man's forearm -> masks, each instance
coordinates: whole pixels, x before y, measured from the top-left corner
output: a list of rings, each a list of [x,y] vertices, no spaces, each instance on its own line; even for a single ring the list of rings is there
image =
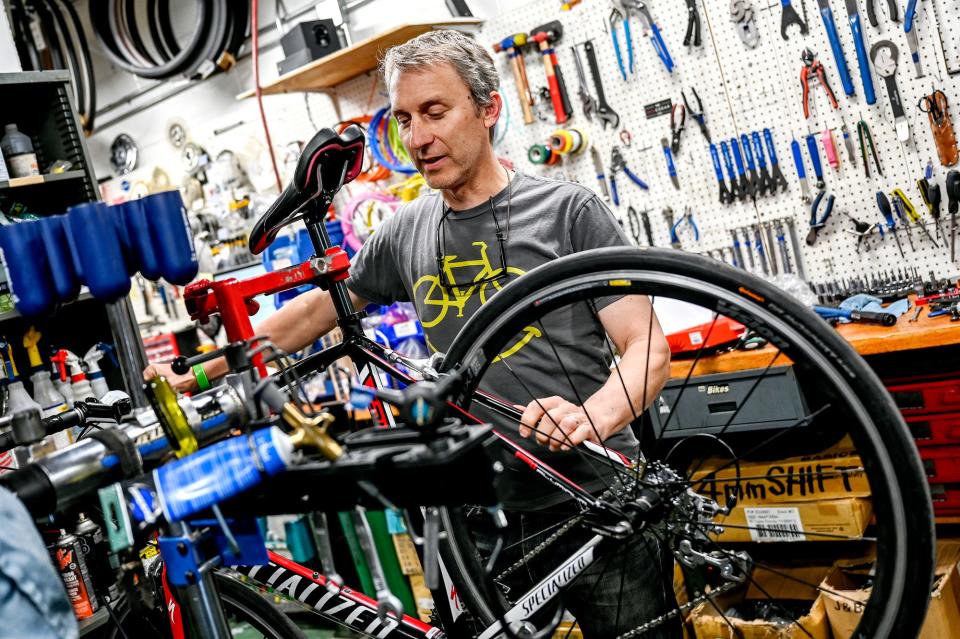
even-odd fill
[[[620,431],[638,416],[656,399],[669,377],[670,352],[665,340],[661,337],[648,347],[646,340],[635,340],[628,345],[609,378],[600,389],[584,402],[584,409],[604,439]]]
[[[316,289],[298,296],[285,304],[281,309],[271,315],[255,329],[255,334],[265,336],[279,348],[288,353],[294,353],[306,347],[336,326],[337,316],[328,292]],[[203,364],[206,374],[211,379],[223,376],[229,371],[224,357]]]

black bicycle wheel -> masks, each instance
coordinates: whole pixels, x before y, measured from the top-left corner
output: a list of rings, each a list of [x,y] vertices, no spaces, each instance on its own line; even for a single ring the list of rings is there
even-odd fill
[[[599,478],[602,508],[578,506],[553,517],[543,530],[521,529],[493,563],[490,540],[505,541],[476,529],[486,513],[466,508],[444,514],[448,537],[441,554],[462,599],[478,623],[450,632],[467,636],[501,622],[510,607],[539,604],[538,599],[519,596],[560,564],[548,554],[566,535],[600,536],[592,584],[607,587],[620,571],[620,595],[608,613],[616,628],[592,632],[602,637],[677,636],[677,620],[702,607],[738,636],[727,598],[749,586],[755,596],[772,599],[762,584],[765,575],[802,582],[777,561],[787,553],[824,558],[874,556],[871,588],[853,637],[877,639],[916,636],[926,610],[933,570],[933,529],[930,496],[915,445],[892,399],[871,369],[836,331],[802,305],[766,281],[703,257],[672,250],[612,248],[565,257],[538,268],[505,287],[473,316],[446,353],[444,371],[459,370],[466,382],[465,399],[484,387],[494,365],[508,370],[515,381],[499,406],[489,400],[467,399],[460,405],[495,423],[503,434],[515,440],[519,412],[509,407],[539,398],[534,381],[515,371],[514,356],[500,357],[534,326],[541,342],[540,360],[550,356],[554,392],[581,406],[589,393],[568,355],[582,347],[561,332],[572,321],[594,321],[600,328],[597,339],[611,359],[610,388],[622,385],[624,402],[639,405],[627,389],[638,389],[633,342],[617,351],[600,318],[602,305],[667,300],[694,305],[708,317],[692,357],[661,395],[655,417],[648,412],[632,421],[646,459],[625,469],[599,453],[574,448],[587,479]],[[852,530],[829,532],[775,519],[733,523],[753,505],[744,490],[754,478],[740,474],[740,466],[751,461],[841,449],[858,463],[841,470],[814,472],[815,481],[859,482],[866,494],[850,503],[869,505]],[[700,373],[710,362],[708,349],[728,318],[768,343],[750,355],[759,364],[737,403],[704,401],[713,378]],[[671,553],[686,577],[688,602],[677,605],[668,593],[646,622],[635,623],[635,613],[646,604],[623,589],[632,543],[649,578],[672,584],[673,564],[661,551]],[[789,369],[804,397],[799,417],[765,430],[743,429],[742,416],[762,402],[787,402],[766,383],[784,368]],[[556,610],[548,607],[526,625],[517,621],[513,633],[545,631]],[[594,596],[574,581],[559,588],[571,609]],[[809,635],[798,613],[773,602],[779,614],[800,628],[793,636]],[[809,582],[802,583],[813,595],[828,594],[843,602],[850,594]],[[647,360],[659,324],[640,314],[646,337]],[[703,414],[684,412],[684,402],[704,405]],[[687,436],[677,426],[708,433]],[[647,397],[648,374],[643,375],[641,395]],[[744,504],[722,498],[740,493]],[[626,527],[613,534],[617,516]],[[554,464],[544,448],[540,458]],[[528,482],[543,481],[530,472]],[[521,590],[510,581],[526,581]]]
[[[306,639],[306,635],[301,631],[291,619],[262,595],[227,575],[217,572],[214,576],[223,609],[231,630],[235,634],[244,633],[243,636],[249,636],[249,630],[254,631],[265,639]],[[114,622],[106,634],[109,639],[121,639],[125,636],[141,639],[166,638],[170,636],[170,629],[163,610],[156,610],[156,614],[143,616],[132,612],[128,606],[124,605],[116,611],[116,618],[124,630],[119,630]]]

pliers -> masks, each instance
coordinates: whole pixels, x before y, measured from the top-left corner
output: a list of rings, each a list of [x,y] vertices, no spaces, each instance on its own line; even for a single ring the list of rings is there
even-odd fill
[[[674,67],[674,63],[667,48],[658,25],[653,19],[651,14],[645,2],[637,0],[625,0],[622,4],[628,16],[631,11],[635,11],[644,24],[644,32],[649,35],[652,45],[658,56],[666,67],[668,72],[672,74]]]
[[[699,242],[700,236],[698,227],[694,219],[692,210],[688,206],[685,210],[684,214],[672,224],[670,231],[671,244],[673,248],[681,249],[681,244],[679,236],[680,228],[685,224],[691,227],[694,235],[694,240]]]
[[[625,7],[626,14],[615,6],[612,9],[608,19],[610,27],[610,31],[614,49],[620,73],[623,80],[626,81],[628,74],[627,68],[629,68],[629,75],[633,76],[634,70],[634,56],[632,42],[632,38],[629,21],[629,13]],[[622,24],[624,33],[628,59],[627,66],[624,65],[617,27],[618,22]]]
[[[685,106],[680,104],[674,104],[671,108],[670,126],[671,128],[671,151],[675,154],[679,153],[681,137],[685,127],[686,115],[687,111]]]
[[[688,11],[688,20],[687,31],[683,42],[684,46],[689,46],[700,47],[702,43],[701,36],[701,22],[696,2],[696,0],[686,0]]]
[[[828,82],[824,68],[821,62],[816,58],[816,54],[810,49],[806,48],[801,55],[804,65],[800,76],[803,93],[803,110],[805,118],[810,118],[809,99],[809,85],[810,75],[813,74],[824,89],[830,101],[831,105],[834,109],[839,109],[839,104]]]
[[[649,190],[649,186],[640,178],[629,169],[619,147],[614,146],[611,154],[610,173],[610,183],[612,200],[615,206],[619,206],[620,201],[619,198],[616,177],[618,172],[623,171],[634,184],[643,190]]]
[[[870,167],[868,159],[867,150],[868,144],[877,171],[880,176],[884,175],[868,124],[862,118],[857,125],[857,130],[861,154],[865,170],[866,177],[870,178]]]
[[[811,206],[810,229],[806,238],[806,242],[809,247],[814,245],[818,234],[825,226],[832,212],[836,197],[832,194],[828,196],[824,211],[822,215],[818,215],[818,211],[821,203],[826,193],[825,191],[819,191]]]
[[[689,114],[697,123],[707,142],[711,143],[711,139],[709,131],[705,121],[703,110],[702,102],[695,88],[691,87],[692,93],[698,105],[697,111],[692,108],[684,92],[680,91],[682,96],[686,110]]]

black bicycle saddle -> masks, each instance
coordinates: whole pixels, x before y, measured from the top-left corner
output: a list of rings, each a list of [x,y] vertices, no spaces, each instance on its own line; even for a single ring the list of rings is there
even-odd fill
[[[314,199],[322,199],[325,208],[343,185],[355,179],[361,171],[365,139],[362,129],[355,125],[350,125],[339,136],[333,129],[325,128],[317,132],[304,148],[297,163],[293,179],[277,199],[255,224],[249,235],[248,244],[252,254],[260,254],[270,245],[283,227],[295,220],[305,204]]]

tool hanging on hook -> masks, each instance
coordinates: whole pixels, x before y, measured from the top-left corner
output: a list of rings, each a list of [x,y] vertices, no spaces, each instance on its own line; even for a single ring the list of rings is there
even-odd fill
[[[781,36],[783,40],[789,40],[788,31],[789,27],[798,25],[800,34],[804,36],[808,34],[808,28],[806,22],[800,18],[792,4],[791,0],[781,0],[782,9],[781,24]]]

